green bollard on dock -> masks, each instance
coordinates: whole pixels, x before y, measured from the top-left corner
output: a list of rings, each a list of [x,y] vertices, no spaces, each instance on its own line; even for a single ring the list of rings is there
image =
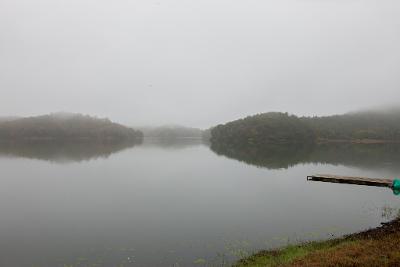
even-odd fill
[[[400,179],[394,179],[393,183],[392,184],[393,193],[396,195],[400,195]]]

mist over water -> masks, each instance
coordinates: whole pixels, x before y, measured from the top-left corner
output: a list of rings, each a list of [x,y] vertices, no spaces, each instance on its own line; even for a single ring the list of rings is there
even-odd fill
[[[220,151],[218,155],[198,140],[172,140],[145,139],[143,143],[123,149],[117,148],[107,148],[107,156],[98,148],[94,149],[93,156],[89,156],[87,147],[80,152],[72,148],[73,153],[60,146],[56,148],[29,149],[29,154],[19,147],[0,149],[0,167],[2,171],[2,185],[0,191],[0,249],[0,265],[13,267],[38,266],[104,266],[171,266],[175,264],[190,266],[205,262],[212,266],[222,266],[259,249],[274,248],[291,243],[339,236],[372,227],[395,216],[400,203],[400,199],[392,193],[390,189],[314,182],[306,181],[306,176],[315,173],[330,173],[394,178],[398,173],[397,168],[383,168],[399,161],[391,146],[379,145],[366,149],[361,145],[344,147],[294,148],[259,151],[256,158],[241,159],[240,153],[227,155]],[[370,159],[382,154],[387,156],[371,164]],[[357,159],[348,155],[350,151],[356,151]],[[297,150],[295,161],[291,155]],[[387,214],[387,210],[393,210],[393,214]],[[67,162],[57,159],[68,158]]]

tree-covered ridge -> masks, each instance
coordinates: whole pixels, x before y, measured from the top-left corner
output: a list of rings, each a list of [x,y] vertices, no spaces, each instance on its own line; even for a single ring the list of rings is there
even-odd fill
[[[372,139],[377,140],[400,141],[400,109],[393,109],[389,110],[381,110],[357,112],[348,113],[343,115],[339,115],[320,117],[304,117],[300,119],[311,127],[319,139],[326,139],[330,140],[334,139],[341,140],[349,140]]]
[[[219,125],[211,129],[211,143],[222,143],[234,145],[263,145],[271,143],[289,143],[308,142],[315,139],[315,133],[307,123],[296,116],[285,113],[271,112],[247,117],[243,119],[236,120],[223,125]]]
[[[339,115],[322,117],[299,117],[285,113],[274,112],[259,114],[227,123],[223,125],[219,125],[211,129],[211,143],[226,144],[230,146],[237,146],[260,145],[284,143],[295,143],[342,140],[340,141],[372,140],[393,141],[397,142],[400,141],[400,110],[398,109],[383,111],[369,111],[348,113],[343,115]]]
[[[112,122],[108,119],[101,119],[85,115],[65,113],[55,113],[52,114],[34,117],[22,118],[10,121],[0,122],[0,140],[72,140],[76,139],[85,140],[119,140],[138,139],[142,138],[142,133],[117,123]]]

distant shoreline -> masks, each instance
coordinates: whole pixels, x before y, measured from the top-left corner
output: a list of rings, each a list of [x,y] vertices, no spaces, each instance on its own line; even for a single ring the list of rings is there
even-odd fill
[[[38,141],[106,141],[121,140],[118,138],[109,137],[103,138],[104,137],[99,138],[93,137],[58,137],[29,137],[27,138],[0,138],[0,142],[4,142],[27,141],[33,141],[31,142]],[[353,144],[400,144],[400,140],[391,140],[369,139],[356,139],[352,140],[342,139],[319,139],[314,143],[319,144],[332,144],[337,143],[346,144],[344,143]],[[148,136],[144,136],[141,138],[148,139],[173,139],[180,140],[178,139],[187,140],[204,140],[200,137],[168,137]],[[283,143],[276,143],[276,145],[281,145],[279,144],[286,145]]]
[[[101,137],[100,138],[94,137],[64,137],[66,138],[60,137],[30,137],[28,138],[0,138],[0,142],[50,142],[54,142],[58,141],[63,142],[88,142],[109,141],[125,141],[141,139],[142,137],[138,138],[138,137],[127,138]]]
[[[55,142],[59,141],[64,142],[112,142],[126,140],[139,140],[143,138],[143,133],[125,126],[111,121],[105,118],[102,119],[81,114],[73,113],[53,113],[34,117],[20,118],[13,120],[0,123],[0,141],[17,142]]]

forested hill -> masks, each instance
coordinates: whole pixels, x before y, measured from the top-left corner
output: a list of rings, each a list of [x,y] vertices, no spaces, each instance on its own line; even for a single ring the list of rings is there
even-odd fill
[[[400,141],[400,109],[392,109],[390,110],[378,110],[354,112],[342,115],[338,115],[321,117],[304,117],[300,119],[312,128],[318,138],[330,140],[359,140],[366,139],[375,140]]]
[[[394,109],[385,111],[368,111],[348,113],[343,115],[339,115],[322,117],[299,117],[285,113],[280,113],[276,112],[260,114],[248,117],[217,126],[211,129],[211,143],[228,144],[231,146],[240,145],[262,145],[274,143],[288,143],[330,141],[352,141],[375,142],[380,141],[389,142],[391,141],[400,142],[400,109]]]
[[[106,140],[133,140],[142,138],[142,133],[140,132],[116,123],[114,123],[107,119],[101,119],[80,114],[62,113],[56,113],[52,114],[34,117],[21,118],[8,121],[0,122],[0,141],[21,140]]]
[[[267,113],[251,116],[224,124],[225,125],[219,125],[211,129],[211,142],[224,143],[234,145],[242,145],[246,144],[255,145],[262,145],[270,143],[279,143],[298,142],[311,141],[315,139],[314,133],[307,123],[293,115],[289,115],[286,113],[277,113]]]

